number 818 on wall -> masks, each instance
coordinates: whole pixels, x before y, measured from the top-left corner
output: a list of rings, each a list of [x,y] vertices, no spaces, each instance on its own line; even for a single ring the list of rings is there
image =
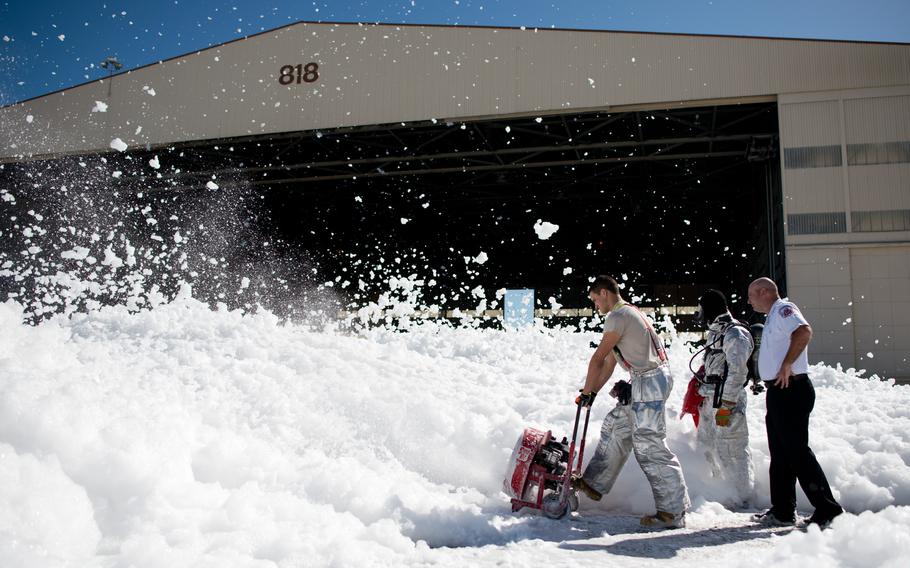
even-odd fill
[[[281,85],[285,85],[307,83],[312,83],[318,80],[319,76],[318,72],[319,66],[314,61],[306,64],[286,65],[280,67],[278,80]]]

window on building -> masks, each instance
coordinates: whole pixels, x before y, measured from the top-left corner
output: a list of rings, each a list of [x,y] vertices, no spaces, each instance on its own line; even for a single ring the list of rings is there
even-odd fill
[[[851,224],[853,232],[901,231],[910,231],[910,209],[900,210],[862,211],[855,211],[851,213]]]
[[[897,163],[910,163],[910,141],[901,141],[897,142],[853,144],[847,144],[847,159],[849,165],[867,165]]]
[[[815,146],[788,148],[784,149],[785,169],[791,169],[815,168],[824,167],[834,167],[842,165],[841,150],[840,145],[832,145],[828,146]]]
[[[831,212],[827,213],[787,214],[787,231],[789,235],[840,233],[846,232],[846,217],[845,212]]]

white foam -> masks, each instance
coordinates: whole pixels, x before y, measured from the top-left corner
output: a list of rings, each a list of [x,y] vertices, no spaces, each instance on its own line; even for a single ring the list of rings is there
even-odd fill
[[[125,151],[129,146],[119,138],[114,138],[110,143],[110,147],[120,152]]]
[[[559,230],[559,226],[555,224],[538,219],[533,227],[535,232],[540,240],[546,240],[548,239]]]
[[[0,342],[0,472],[27,471],[29,483],[0,483],[0,503],[15,503],[1,519],[8,535],[33,547],[1,550],[25,566],[39,566],[35,550],[78,565],[106,558],[126,565],[180,559],[179,563],[239,565],[258,559],[284,565],[460,564],[465,546],[489,564],[548,549],[553,565],[569,565],[579,559],[569,549],[561,552],[535,537],[537,517],[513,516],[499,487],[506,461],[517,436],[528,425],[569,434],[574,416],[573,397],[581,383],[594,334],[536,329],[514,332],[413,325],[407,333],[379,328],[353,335],[309,331],[265,313],[213,310],[185,295],[176,301],[133,314],[124,306],[51,319],[35,327],[18,324],[24,309],[11,301],[0,305],[0,327],[7,331]],[[910,491],[909,390],[835,368],[818,366],[812,368],[818,396],[811,426],[811,443],[840,501],[852,513],[819,539],[812,532],[781,539],[780,548],[751,551],[758,543],[732,541],[724,554],[774,554],[774,564],[817,553],[854,567],[862,560],[841,539],[863,538],[874,559],[893,563],[905,542]],[[691,419],[677,420],[691,348],[676,340],[669,350],[677,383],[669,402],[669,444],[680,456],[695,503],[691,522],[706,528],[740,519],[717,504],[733,494],[724,482],[712,480],[695,444]],[[612,492],[598,504],[582,499],[582,518],[650,512],[654,505],[644,477],[631,459]],[[763,398],[750,395],[748,415],[757,479],[756,505],[768,505],[767,446],[763,429]],[[593,409],[589,457],[610,401],[605,396]],[[45,510],[46,526],[22,523],[23,514]],[[395,283],[405,295],[420,288],[415,280]],[[598,556],[603,566],[620,566],[623,556]],[[406,311],[390,294],[384,304]],[[112,252],[101,263],[109,266],[118,256]],[[800,508],[812,511],[800,493]]]

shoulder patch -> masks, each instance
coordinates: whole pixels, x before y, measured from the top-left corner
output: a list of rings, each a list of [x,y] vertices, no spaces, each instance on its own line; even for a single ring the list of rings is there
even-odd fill
[[[790,306],[786,305],[779,308],[779,315],[784,318],[791,316],[794,312],[793,308]]]

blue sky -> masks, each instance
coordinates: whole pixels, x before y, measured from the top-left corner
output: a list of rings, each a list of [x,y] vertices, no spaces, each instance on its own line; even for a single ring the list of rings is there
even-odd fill
[[[547,0],[363,0],[359,2],[266,0],[251,2],[212,0],[104,0],[0,0],[0,105],[15,102],[104,76],[97,64],[109,55],[117,56],[129,69],[297,21],[346,21],[572,28],[902,42],[910,42],[910,0],[875,0],[855,1],[833,0]]]

